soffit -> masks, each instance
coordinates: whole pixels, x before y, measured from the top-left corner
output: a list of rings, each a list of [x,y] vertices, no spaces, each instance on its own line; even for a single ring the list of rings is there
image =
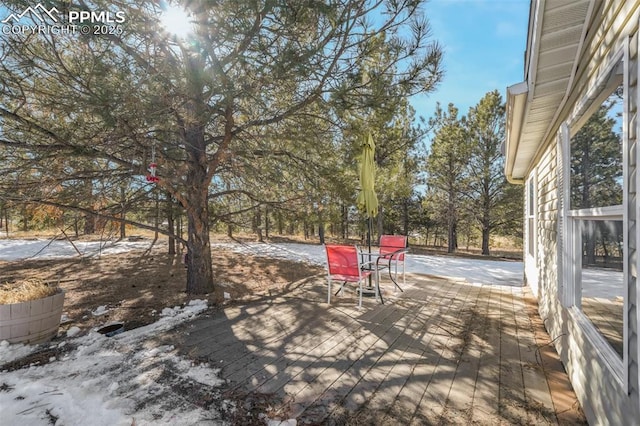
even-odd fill
[[[516,127],[507,128],[507,145],[512,144],[511,149],[506,150],[507,154],[505,170],[509,178],[515,180],[524,178],[538,149],[543,143],[546,135],[559,109],[562,105],[575,71],[578,54],[581,45],[585,22],[590,8],[590,0],[538,0],[532,10],[530,21],[527,61],[528,67],[526,81],[528,89],[524,106],[519,112],[513,109],[507,113],[520,114],[520,117],[509,117],[508,123],[520,122],[518,134],[513,134]]]

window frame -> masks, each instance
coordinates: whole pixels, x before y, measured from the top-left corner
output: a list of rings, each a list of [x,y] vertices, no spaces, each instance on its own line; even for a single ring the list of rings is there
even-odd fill
[[[538,251],[538,207],[539,203],[538,196],[538,189],[537,168],[533,168],[525,182],[523,217],[524,221],[523,248],[524,272],[527,284],[531,289],[534,296],[539,297],[540,293],[539,286]]]
[[[629,343],[628,339],[629,321],[628,315],[629,301],[629,253],[628,212],[625,208],[628,204],[629,168],[629,131],[628,127],[629,109],[629,37],[611,58],[610,65],[603,70],[595,84],[577,104],[573,113],[563,125],[560,133],[562,158],[562,203],[564,207],[561,212],[562,227],[565,255],[561,272],[564,283],[561,297],[563,304],[587,337],[592,343],[614,377],[628,395],[630,390],[629,381]],[[592,114],[612,92],[611,87],[614,73],[620,72],[622,66],[623,106],[622,131],[622,165],[623,197],[622,204],[602,207],[579,209],[571,209],[571,139],[584,124]],[[579,286],[582,286],[581,278],[582,272],[582,225],[587,220],[601,221],[608,220],[623,221],[623,352],[622,357],[617,353],[582,310]]]
[[[537,234],[536,230],[537,226],[536,222],[538,202],[537,197],[537,184],[536,173],[531,173],[531,174],[526,183],[526,190],[527,198],[526,196],[525,216],[527,227],[527,239],[526,252],[527,258],[535,262],[537,249]]]

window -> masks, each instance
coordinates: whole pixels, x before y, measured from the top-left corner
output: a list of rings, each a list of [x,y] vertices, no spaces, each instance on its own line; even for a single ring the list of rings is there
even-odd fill
[[[565,195],[569,197],[568,226],[568,240],[572,242],[573,248],[568,268],[573,297],[569,304],[576,307],[587,320],[589,327],[610,350],[604,350],[620,360],[624,357],[624,301],[626,290],[623,273],[625,244],[624,237],[623,182],[624,106],[623,62],[619,61],[610,71],[584,103],[582,110],[570,123],[569,160],[565,167],[569,167],[569,190]]]
[[[619,220],[586,220],[580,221],[581,229],[582,256],[580,305],[583,313],[588,317],[595,327],[621,358],[623,354],[623,293],[624,289],[623,280],[623,222]]]
[[[535,186],[534,179],[535,178],[531,177],[528,182],[527,187],[527,204],[526,209],[527,231],[527,252],[530,257],[535,257]]]
[[[575,210],[618,205],[622,203],[622,86],[621,84],[599,105],[584,124],[575,134],[573,127],[570,145],[571,159],[570,192],[570,209]]]

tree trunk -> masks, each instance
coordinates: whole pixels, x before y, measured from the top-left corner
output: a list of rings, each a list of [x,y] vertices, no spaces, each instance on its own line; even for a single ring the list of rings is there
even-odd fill
[[[123,185],[120,189],[121,201],[121,216],[122,220],[120,223],[120,239],[122,240],[126,238],[126,227],[125,223],[126,215],[126,189]]]
[[[491,214],[490,201],[487,195],[484,199],[482,208],[483,208],[482,216],[481,221],[481,225],[482,243],[481,241],[483,255],[490,255],[490,244],[491,222]],[[485,192],[489,193],[488,192],[488,188],[485,188]]]
[[[605,267],[609,265],[609,251],[607,247],[607,241],[606,237],[603,236],[601,240],[604,259],[603,258],[604,265]]]
[[[90,235],[96,233],[96,219],[94,215],[90,213],[84,213],[84,228],[83,230],[85,235]],[[86,181],[83,188],[86,199],[86,206],[89,211],[92,211],[94,207],[93,204],[93,185],[91,181]]]
[[[277,220],[278,235],[282,236],[284,231],[284,223],[282,213],[281,211],[277,211],[277,216],[276,214]]]
[[[482,254],[485,255],[490,255],[490,250],[489,246],[490,238],[490,231],[489,227],[485,225],[485,226],[482,227]]]
[[[258,205],[255,210],[254,217],[254,231],[256,234],[259,242],[264,242],[262,230],[261,207]]]
[[[188,158],[188,169],[186,177],[186,184],[189,189],[185,197],[186,203],[185,207],[188,223],[188,234],[186,260],[187,270],[187,280],[186,293],[191,294],[205,294],[214,292],[213,273],[210,242],[208,191],[210,183],[208,159],[205,140],[204,124],[195,120],[185,125],[185,142]],[[200,117],[201,111],[199,107],[203,102],[194,101],[190,106],[193,117]],[[195,80],[193,92],[199,97],[202,89]]]
[[[449,221],[448,234],[448,253],[453,253],[456,251],[457,247],[457,225],[454,221],[450,219]]]
[[[158,240],[159,236],[160,213],[159,197],[159,193],[156,189],[155,194],[155,203],[154,208],[155,212],[154,217],[154,226],[155,230],[154,237],[154,243]]]
[[[176,230],[174,218],[174,209],[173,202],[171,194],[167,192],[165,195],[166,197],[166,213],[168,231],[169,235],[168,240],[168,255],[176,255],[176,238],[173,236],[176,234]]]
[[[318,235],[320,244],[325,244],[325,225],[324,221],[322,208],[320,207],[318,210]]]
[[[405,199],[403,203],[403,235],[408,236],[409,232],[409,199]]]
[[[179,239],[183,239],[183,224],[182,215],[180,211],[179,210],[177,214],[175,217],[175,222],[176,234]]]
[[[341,204],[341,235],[342,239],[346,240],[348,237],[348,212],[347,207],[345,204]]]
[[[27,232],[28,230],[28,216],[27,211],[26,204],[24,204],[22,209],[23,223],[23,232]]]
[[[86,235],[90,235],[95,233],[95,217],[90,213],[86,213],[84,216],[85,219],[84,224],[84,234]]]
[[[4,209],[5,226],[5,230],[7,238],[8,238],[9,234],[9,214],[8,209],[6,206]]]
[[[447,249],[448,253],[452,253],[456,251],[457,247],[457,234],[456,230],[457,226],[457,221],[455,201],[456,194],[454,192],[450,192],[449,195],[448,206],[447,210],[448,216],[447,220],[448,224],[448,247]]]
[[[187,209],[188,227],[188,237],[186,262],[187,266],[187,288],[186,290],[188,294],[205,294],[213,292],[214,288],[209,231],[209,216],[206,192],[203,194],[199,191],[200,195],[192,194],[190,200],[191,208]]]

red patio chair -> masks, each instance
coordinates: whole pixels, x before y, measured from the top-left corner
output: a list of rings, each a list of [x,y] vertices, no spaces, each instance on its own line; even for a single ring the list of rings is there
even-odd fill
[[[327,259],[328,281],[328,304],[330,304],[332,291],[331,286],[333,280],[343,282],[339,289],[335,294],[336,295],[342,291],[347,282],[359,283],[359,300],[358,307],[362,307],[362,284],[364,280],[372,274],[372,270],[362,269],[367,264],[362,262],[360,254],[356,246],[333,245],[325,245]]]
[[[403,291],[397,282],[398,270],[398,263],[402,262],[402,271],[403,285],[406,285],[405,270],[405,256],[407,252],[407,237],[402,235],[383,235],[380,237],[379,250],[380,255],[378,258],[376,268],[377,271],[384,269],[384,265],[380,265],[381,262],[387,262],[386,266],[389,270],[389,274],[390,278],[397,288]],[[394,266],[394,272],[393,277],[391,269],[392,265]]]

